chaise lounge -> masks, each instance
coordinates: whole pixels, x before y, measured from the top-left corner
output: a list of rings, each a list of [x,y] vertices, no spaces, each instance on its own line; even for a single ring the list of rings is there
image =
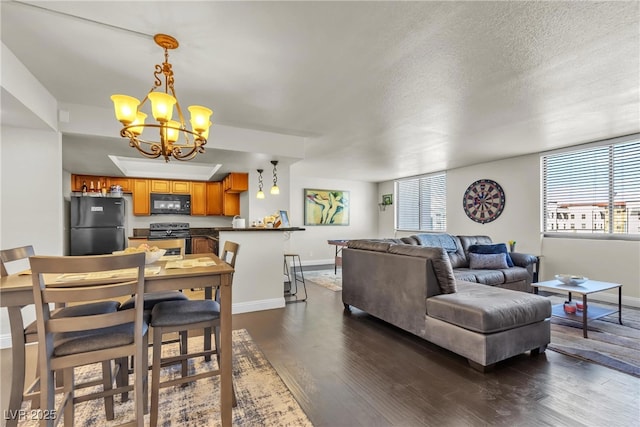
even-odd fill
[[[398,327],[467,358],[473,368],[482,371],[492,368],[496,363],[516,355],[529,351],[533,354],[543,352],[550,341],[550,327],[551,305],[548,299],[534,294],[460,280],[455,277],[447,251],[443,248],[413,245],[394,241],[368,240],[351,240],[343,252],[343,284],[342,299],[346,310],[353,306]]]

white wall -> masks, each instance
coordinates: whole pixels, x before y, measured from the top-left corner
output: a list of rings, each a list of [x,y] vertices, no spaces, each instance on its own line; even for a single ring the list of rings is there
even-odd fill
[[[304,176],[304,172],[294,164],[291,168],[290,191],[290,202],[289,215],[292,226],[304,227],[305,231],[291,233],[289,245],[285,250],[300,254],[303,265],[333,264],[335,252],[335,247],[327,244],[327,240],[334,239],[348,239],[376,237],[378,228],[377,183]],[[330,225],[316,226],[304,226],[304,192],[304,188],[350,191],[350,221],[348,226],[334,226]]]
[[[553,279],[553,275],[563,273],[584,275],[597,280],[623,284],[623,303],[640,307],[640,241],[598,240],[567,238],[541,238],[540,156],[535,154],[481,164],[447,171],[447,232],[457,235],[489,235],[494,242],[516,241],[516,251],[541,255],[541,281]],[[506,195],[505,209],[499,218],[489,224],[479,224],[468,218],[462,207],[463,196],[467,186],[479,179],[493,179],[502,186]],[[388,212],[380,212],[379,235],[385,237],[393,235],[393,221]],[[595,294],[590,298],[617,303],[617,294],[613,292]],[[379,184],[379,199],[393,188],[392,181]],[[402,236],[414,233],[397,233]]]
[[[37,254],[48,255],[63,255],[63,201],[61,196],[62,182],[61,155],[61,136],[58,132],[25,129],[3,126],[1,132],[2,149],[0,160],[0,192],[2,196],[0,219],[0,241],[3,248],[8,248],[32,245]],[[10,346],[10,330],[6,308],[0,312],[0,348]],[[30,322],[36,318],[33,306],[23,309],[24,322]]]

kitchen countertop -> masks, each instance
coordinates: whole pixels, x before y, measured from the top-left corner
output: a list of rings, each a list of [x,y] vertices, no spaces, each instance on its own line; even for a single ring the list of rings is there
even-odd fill
[[[269,232],[278,231],[284,232],[285,231],[304,231],[306,228],[296,227],[265,228],[251,227],[244,228],[222,227],[200,228],[190,228],[191,237],[208,237],[213,239],[217,239],[217,236],[220,231],[265,231]],[[133,228],[133,235],[129,238],[147,238],[149,234],[149,228]]]

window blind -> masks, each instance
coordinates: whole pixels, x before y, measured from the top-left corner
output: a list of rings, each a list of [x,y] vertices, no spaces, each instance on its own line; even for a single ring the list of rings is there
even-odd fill
[[[396,181],[396,229],[412,231],[446,231],[446,173],[434,174]]]
[[[543,232],[548,233],[604,234],[640,234],[640,140],[589,148],[543,156]]]

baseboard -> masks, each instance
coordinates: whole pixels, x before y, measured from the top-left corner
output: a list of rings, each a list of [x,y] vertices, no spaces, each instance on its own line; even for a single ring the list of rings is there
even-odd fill
[[[248,301],[246,302],[234,303],[232,307],[232,313],[235,314],[267,310],[281,308],[285,307],[285,301],[284,297],[264,300]]]
[[[600,301],[612,304],[618,304],[618,295],[604,292],[596,293],[588,295],[588,302],[592,301],[596,302]],[[628,306],[638,308],[640,308],[640,298],[624,296],[623,294],[622,298],[622,302],[623,306]],[[574,294],[573,300],[581,300],[581,295],[577,294]],[[624,307],[623,309],[623,318],[624,316]]]

